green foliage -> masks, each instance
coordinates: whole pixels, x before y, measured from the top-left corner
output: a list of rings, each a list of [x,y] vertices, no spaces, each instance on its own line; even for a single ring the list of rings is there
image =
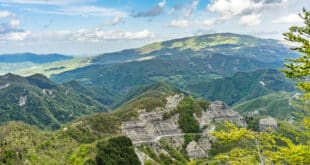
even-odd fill
[[[99,55],[85,62],[86,66],[81,66],[67,72],[61,71],[52,75],[51,78],[57,82],[66,82],[72,80],[78,80],[97,87],[105,87],[117,95],[125,96],[130,90],[143,85],[156,82],[163,82],[171,84],[187,92],[200,96],[212,96],[213,93],[209,94],[203,84],[219,78],[230,76],[238,72],[243,72],[254,71],[258,69],[271,68],[278,68],[282,66],[283,59],[289,57],[295,57],[296,54],[274,40],[268,40],[242,35],[227,33],[220,34],[212,34],[174,40],[158,43],[154,43],[139,49],[133,49]],[[231,96],[234,91],[226,97],[234,97]],[[59,66],[67,67],[64,64]],[[139,59],[148,59],[142,61]]]
[[[201,136],[197,134],[185,134],[184,136],[183,151],[185,154],[185,150],[188,144],[192,141],[198,141],[198,140]]]
[[[154,103],[147,103],[147,99],[144,99],[144,101],[139,101],[142,103],[137,103],[137,105],[140,104],[146,108],[150,110],[156,106],[160,107],[164,106],[165,103],[166,105],[166,96],[181,92],[179,89],[173,86],[163,82],[155,82],[157,83],[153,83],[145,85],[140,86],[131,90],[119,101],[115,103],[114,107],[118,107],[122,104],[127,103],[127,105],[137,100],[145,98],[151,99],[152,100],[150,101]],[[144,104],[148,104],[151,106],[145,105]]]
[[[161,164],[165,165],[169,165],[173,164],[173,161],[170,156],[162,153],[159,155],[160,161],[161,159]]]
[[[130,165],[139,165],[140,163],[132,145],[132,143],[130,139],[126,137],[122,136],[118,137],[115,137],[103,142],[98,142],[97,147],[97,152],[96,159],[97,165],[113,165],[117,164]]]
[[[169,145],[169,143],[168,143],[164,140],[159,141],[161,142],[161,147],[163,147],[163,149],[169,153],[170,157],[174,159],[173,164],[186,164],[188,161],[185,155],[184,155],[178,150]]]
[[[83,93],[72,89],[69,84],[65,86],[56,84],[45,77],[38,74],[28,77],[22,77],[12,74],[8,74],[0,77],[0,86],[7,85],[6,87],[0,90],[0,112],[1,116],[0,123],[4,123],[12,120],[25,122],[29,124],[38,126],[39,128],[48,129],[54,129],[59,128],[61,124],[72,120],[83,115],[90,114],[96,112],[108,110],[106,106],[98,101],[92,98],[92,96],[87,96]],[[83,91],[87,91],[87,88],[85,87]],[[103,99],[106,96],[102,96]]]
[[[200,116],[201,116],[203,110],[204,110],[197,101],[190,97],[185,97],[177,107],[177,112],[180,114],[178,123],[179,123],[180,128],[182,129],[184,133],[198,133],[200,130],[198,121],[194,118],[194,114],[199,117]]]
[[[240,113],[245,115],[250,112],[257,111],[258,111],[260,116],[269,116],[282,120],[289,120],[294,114],[298,109],[298,108],[294,106],[294,99],[292,98],[293,94],[284,92],[276,92],[270,94],[258,97],[247,101],[241,102],[241,103],[234,106],[233,105],[233,109]]]
[[[284,137],[289,139],[295,144],[300,144],[298,143],[305,144],[306,144],[309,139],[309,136],[306,134],[305,133],[310,130],[308,130],[304,128],[299,126],[293,125],[289,123],[282,121],[283,122],[279,122],[278,125],[277,131],[274,133],[282,137]]]
[[[161,161],[157,154],[148,146],[144,146],[144,144],[141,148],[140,146],[140,150],[151,158],[157,162],[160,162]]]
[[[227,131],[219,131],[211,133],[218,139],[218,143],[230,147],[226,147],[225,150],[221,150],[221,152],[216,153],[213,158],[222,162],[222,163],[237,164],[243,164],[247,162],[251,162],[251,164],[308,164],[310,161],[309,156],[310,152],[308,143],[301,143],[295,144],[289,139],[280,134],[273,132],[256,132],[242,128],[238,128],[232,124],[228,123],[227,126],[230,129]]]
[[[303,8],[303,13],[299,14],[300,18],[304,21],[304,26],[293,26],[290,28],[288,33],[284,33],[285,39],[299,45],[291,49],[297,51],[302,55],[298,58],[294,59],[289,59],[289,63],[285,65],[287,69],[283,71],[287,77],[293,78],[298,80],[297,87],[303,91],[304,95],[302,99],[303,102],[298,106],[304,111],[303,115],[303,133],[301,133],[302,137],[306,139],[306,143],[303,140],[299,141],[301,139],[295,139],[295,142],[300,142],[296,145],[292,143],[290,140],[284,139],[287,145],[286,147],[282,147],[275,153],[271,153],[273,159],[280,162],[294,163],[298,164],[309,163],[310,161],[309,157],[310,153],[310,132],[310,119],[309,115],[310,111],[309,105],[310,95],[310,84],[309,80],[310,70],[310,43],[309,39],[310,29],[310,12]],[[292,138],[291,136],[299,132],[296,131],[289,131],[284,134],[290,138]]]
[[[5,154],[5,155],[0,154],[0,162],[7,162],[3,164],[9,164],[10,161],[13,164],[22,164],[26,161],[32,164],[47,164],[45,163],[53,164],[57,164],[60,162],[65,163],[71,153],[78,145],[75,140],[63,134],[62,135],[62,131],[56,132],[46,132],[40,131],[36,128],[28,125],[14,122],[10,122],[0,127],[0,147],[2,151],[7,151],[9,155]],[[13,155],[9,153],[14,153]]]
[[[247,128],[254,131],[259,131],[259,120],[268,117],[266,116],[253,116],[255,117],[251,116],[247,116],[245,117],[247,124]]]
[[[270,69],[264,70],[258,70],[251,72],[242,72],[234,74],[232,77],[227,77],[218,79],[211,81],[202,82],[195,84],[191,84],[188,88],[193,92],[198,93],[202,97],[206,98],[210,100],[223,100],[226,104],[231,105],[239,103],[272,93],[274,92],[283,91],[291,92],[294,91],[294,84],[290,80],[285,78],[285,76],[278,71]]]
[[[297,87],[305,92],[305,99],[309,100],[310,98],[310,83],[307,78],[309,77],[310,73],[310,43],[309,39],[310,31],[310,11],[305,10],[304,8],[303,13],[299,14],[300,18],[303,20],[304,24],[303,26],[294,26],[290,27],[289,32],[285,33],[284,34],[286,40],[294,43],[298,45],[294,47],[291,49],[297,51],[302,55],[298,58],[294,59],[289,59],[289,63],[284,65],[287,69],[288,70],[283,70],[287,77],[293,78],[297,78],[301,81],[297,84]]]
[[[67,60],[52,62],[44,64],[36,65],[34,66],[36,67],[31,67],[25,68],[21,67],[20,69],[16,69],[14,72],[14,73],[25,76],[29,76],[35,74],[42,74],[48,77],[49,77],[55,74],[59,74],[64,72],[76,69],[90,65],[90,64],[92,57],[77,57],[79,58],[75,58]]]
[[[70,124],[68,124],[66,128],[68,129],[65,133],[69,136],[73,138],[82,143],[89,143],[95,140],[99,139],[103,137],[107,137],[119,134],[121,122],[122,120],[122,115],[126,116],[126,114],[124,114],[117,112],[114,112],[110,113],[103,113],[91,115],[77,120],[74,122]]]
[[[73,153],[69,158],[67,162],[68,164],[77,165],[86,164],[91,162],[93,155],[95,155],[95,146],[92,144],[81,144]]]

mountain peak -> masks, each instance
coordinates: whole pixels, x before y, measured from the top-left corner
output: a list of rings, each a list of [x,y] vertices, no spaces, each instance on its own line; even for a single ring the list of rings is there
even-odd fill
[[[41,74],[34,74],[34,75],[27,77],[27,80],[32,84],[37,86],[42,89],[48,89],[53,88],[57,86],[56,83],[55,83],[50,80],[45,76]]]

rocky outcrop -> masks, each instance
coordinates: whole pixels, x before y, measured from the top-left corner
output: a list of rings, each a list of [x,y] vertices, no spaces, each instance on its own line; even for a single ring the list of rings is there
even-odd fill
[[[143,109],[140,113],[138,120],[125,122],[121,124],[122,134],[127,136],[132,140],[134,144],[149,143],[154,143],[159,141],[163,137],[179,136],[182,135],[182,131],[179,129],[178,122],[179,114],[175,115],[167,120],[163,120],[163,114],[172,110],[176,107],[183,97],[182,95],[175,95],[167,98],[167,103],[165,108],[158,108],[152,112],[143,112]]]
[[[10,83],[6,83],[8,84],[0,85],[0,90],[4,89],[10,86]]]
[[[259,122],[259,130],[262,131],[268,131],[277,129],[277,120],[271,117],[267,117],[269,118],[260,119]]]
[[[245,127],[246,127],[246,123],[242,116],[241,116],[231,108],[227,106],[224,102],[220,101],[214,101],[216,102],[212,102],[209,107],[205,112],[203,112],[202,116],[199,120],[201,128],[202,127],[208,124],[213,121],[217,121],[220,122],[225,121],[229,121],[234,123],[240,126]]]
[[[200,146],[196,141],[192,141],[187,145],[186,149],[187,153],[190,158],[202,158],[206,157],[207,154]]]
[[[122,134],[130,138],[135,146],[146,145],[150,146],[158,155],[162,153],[169,155],[161,146],[162,140],[166,142],[171,147],[177,150],[182,150],[184,145],[184,135],[185,135],[179,127],[178,120],[179,118],[179,114],[175,114],[168,119],[164,120],[163,117],[164,113],[173,111],[183,99],[183,95],[175,95],[167,97],[167,103],[164,108],[155,108],[152,112],[147,112],[144,110],[139,110],[139,115],[137,120],[123,122],[121,128]],[[198,140],[192,141],[185,148],[189,158],[206,158],[212,146],[212,141],[215,141],[214,137],[210,135],[210,132],[214,131],[215,126],[211,124],[212,121],[216,121],[220,122],[225,121],[229,121],[234,123],[240,126],[246,126],[245,122],[241,116],[230,108],[224,103],[220,101],[216,101],[211,104],[208,109],[202,112],[202,116],[200,117],[195,116],[196,120],[198,120],[200,124],[201,128],[204,128],[201,133],[194,133],[201,137]],[[140,154],[140,159],[145,159],[144,155]]]
[[[26,104],[27,100],[27,96],[21,96],[19,99],[19,103],[17,104],[21,107],[22,107]]]

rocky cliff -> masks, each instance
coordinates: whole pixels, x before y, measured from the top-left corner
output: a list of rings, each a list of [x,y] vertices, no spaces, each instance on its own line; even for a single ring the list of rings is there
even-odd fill
[[[205,112],[203,112],[202,116],[199,120],[201,128],[202,127],[205,125],[210,124],[210,122],[215,121],[219,122],[228,121],[240,126],[245,127],[246,127],[246,123],[244,119],[235,111],[231,108],[227,106],[224,102],[220,101],[214,101],[216,102],[212,102],[209,107]]]
[[[123,134],[127,136],[132,140],[134,144],[149,143],[155,143],[159,141],[161,137],[177,136],[182,134],[181,130],[178,126],[178,116],[177,114],[171,118],[167,120],[163,120],[163,114],[172,110],[176,107],[183,97],[182,95],[175,95],[167,97],[167,105],[163,108],[157,108],[151,112],[145,112],[145,110],[140,110],[140,114],[138,120],[130,121],[122,123],[121,129]]]
[[[208,108],[202,110],[202,115],[198,118],[194,113],[193,115],[200,125],[200,133],[184,133],[180,127],[178,122],[179,118],[179,113],[170,113],[175,111],[184,97],[183,95],[174,95],[166,98],[168,103],[163,107],[158,107],[151,111],[147,111],[144,109],[139,110],[139,115],[137,119],[125,122],[122,123],[121,128],[122,133],[130,138],[135,146],[140,149],[136,149],[136,152],[139,156],[140,160],[152,159],[142,151],[140,146],[148,146],[153,150],[155,154],[160,155],[160,154],[169,155],[164,146],[167,145],[179,151],[183,148],[189,158],[203,158],[208,157],[208,153],[211,149],[214,138],[209,134],[216,128],[212,123],[217,122],[229,121],[245,128],[246,122],[240,115],[225,104],[224,102],[216,101],[210,104]],[[199,137],[190,141],[185,144],[185,136]],[[164,120],[163,116],[165,113],[169,113],[174,114],[169,118]]]

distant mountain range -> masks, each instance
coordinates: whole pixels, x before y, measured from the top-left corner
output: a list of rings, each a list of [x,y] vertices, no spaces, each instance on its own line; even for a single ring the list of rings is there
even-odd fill
[[[22,63],[29,61],[38,65],[28,70],[23,68],[24,75],[36,74],[25,78],[10,74],[3,75],[0,80],[2,100],[0,109],[6,116],[1,121],[20,120],[44,128],[48,121],[48,128],[56,128],[65,122],[86,114],[118,108],[133,99],[137,99],[139,91],[150,88],[148,84],[165,84],[172,87],[173,91],[207,99],[212,101],[221,100],[230,105],[237,104],[276,92],[295,92],[294,83],[283,76],[277,69],[283,66],[284,59],[297,56],[297,54],[275,40],[263,39],[250,36],[227,33],[218,33],[154,43],[139,48],[104,54],[92,57],[78,58],[56,54],[44,55],[38,55],[30,53],[0,56],[0,62],[14,63]],[[61,84],[57,84],[36,73],[41,73],[49,76],[54,81]],[[29,109],[27,113],[19,109]],[[38,111],[43,111],[38,115]]]
[[[138,49],[125,50],[120,52],[110,53],[97,56],[91,58],[90,63],[86,66],[75,69],[58,74],[52,75],[51,79],[57,82],[64,82],[72,80],[76,80],[99,87],[105,87],[113,92],[121,95],[138,86],[154,82],[162,81],[176,86],[185,91],[198,84],[209,82],[219,78],[229,77],[239,72],[250,72],[262,69],[278,69],[282,67],[285,59],[298,56],[296,54],[276,40],[262,39],[250,36],[227,33],[219,33],[179,39],[150,44]]]
[[[209,131],[230,130],[223,122],[228,120],[238,125],[255,131],[259,130],[260,120],[271,115],[278,124],[274,133],[293,140],[303,141],[308,138],[302,135],[303,128],[293,121],[299,119],[299,110],[294,101],[299,95],[293,81],[286,78],[279,70],[283,66],[284,60],[298,55],[277,41],[229,33],[219,33],[179,39],[149,44],[144,47],[90,57],[74,58],[57,54],[49,55],[21,54],[0,56],[0,78],[0,164],[99,164],[122,164],[126,163],[139,164],[138,159],[146,164],[191,164],[194,157],[198,164],[220,164],[213,160],[217,154],[226,152],[228,145],[216,142],[213,135],[209,137]],[[254,141],[250,140],[244,146],[251,146]]]
[[[25,53],[19,53],[15,54],[4,54],[0,55],[0,63],[14,63],[31,62],[37,64],[41,64],[48,63],[52,62],[65,60],[72,59],[73,57],[60,54],[43,54]]]

